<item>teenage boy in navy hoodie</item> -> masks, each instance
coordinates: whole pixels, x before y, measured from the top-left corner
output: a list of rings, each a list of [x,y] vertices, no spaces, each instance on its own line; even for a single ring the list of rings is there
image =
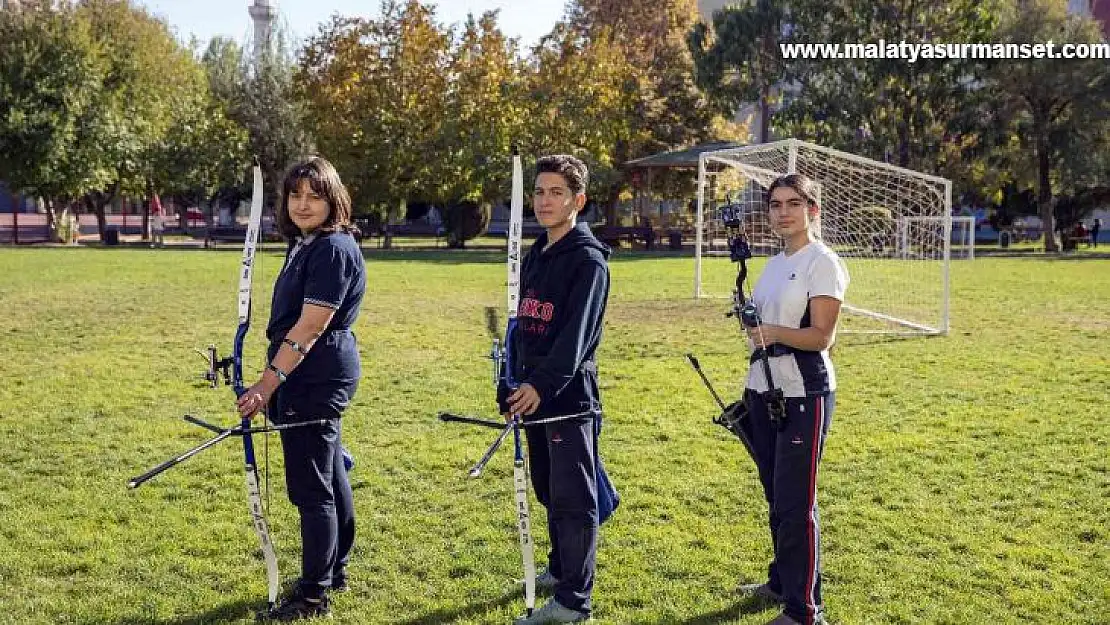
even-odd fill
[[[514,390],[501,385],[498,395],[501,412],[509,420],[513,414],[523,415],[524,422],[581,413],[585,416],[525,428],[529,453],[530,476],[538,501],[546,508],[551,548],[547,569],[537,576],[537,588],[554,589],[554,596],[531,616],[516,620],[515,625],[580,622],[590,618],[599,521],[599,482],[602,496],[601,514],[606,516],[616,504],[616,497],[601,466],[597,449],[601,409],[595,353],[599,345],[609,290],[608,248],[594,237],[585,223],[576,224],[576,217],[585,205],[589,170],[574,156],[555,155],[539,158],[533,196],[536,219],[545,229],[523,260],[517,327],[508,347],[512,350],[513,378],[520,385]]]

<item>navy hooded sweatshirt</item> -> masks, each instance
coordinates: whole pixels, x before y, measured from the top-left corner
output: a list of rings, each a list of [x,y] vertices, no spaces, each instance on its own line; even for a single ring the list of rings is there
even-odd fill
[[[595,354],[602,334],[602,324],[609,292],[609,272],[607,262],[611,249],[595,238],[586,223],[579,223],[545,252],[548,234],[541,235],[530,249],[522,264],[519,306],[516,331],[509,341],[514,381],[517,386],[527,383],[535,388],[541,399],[539,409],[526,420],[557,416],[601,409]],[[508,412],[507,398],[509,391],[502,379],[498,392],[498,400],[502,414]]]

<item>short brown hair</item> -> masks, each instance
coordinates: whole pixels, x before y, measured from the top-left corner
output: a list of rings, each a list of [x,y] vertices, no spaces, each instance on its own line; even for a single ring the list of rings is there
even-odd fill
[[[331,163],[319,156],[312,156],[295,163],[288,171],[284,180],[276,217],[278,228],[283,235],[290,239],[302,234],[299,229],[290,219],[288,211],[288,197],[300,184],[301,180],[307,180],[311,189],[326,200],[330,209],[329,214],[319,229],[326,232],[341,231],[347,232],[352,231],[352,211],[350,195],[341,181],[337,171]]]
[[[536,175],[543,173],[555,173],[561,175],[567,183],[569,189],[576,195],[585,192],[589,181],[588,167],[579,159],[570,155],[557,154],[545,156],[538,159],[536,163]]]

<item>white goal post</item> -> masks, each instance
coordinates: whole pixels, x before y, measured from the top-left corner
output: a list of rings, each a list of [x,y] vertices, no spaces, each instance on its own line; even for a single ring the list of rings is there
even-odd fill
[[[814,235],[839,254],[851,278],[844,305],[843,332],[894,334],[946,334],[949,328],[950,263],[953,258],[974,258],[974,217],[952,217],[952,181],[794,139],[769,143],[707,152],[699,156],[695,264],[695,298],[730,296],[737,268],[728,259],[727,239],[717,209],[727,204],[740,207],[744,216],[743,229],[755,256],[754,269],[761,267],[760,256],[769,257],[781,251],[782,242],[770,227],[764,201],[765,190],[775,178],[791,173],[802,173],[818,183],[821,214]]]
[[[934,239],[941,236],[946,217],[909,216],[896,219],[897,258],[906,260],[914,258],[928,258],[928,251],[919,248],[919,242],[925,239]],[[970,216],[951,216],[950,259],[964,258],[974,260],[974,246],[975,218]],[[922,232],[930,229],[934,231],[923,237]]]

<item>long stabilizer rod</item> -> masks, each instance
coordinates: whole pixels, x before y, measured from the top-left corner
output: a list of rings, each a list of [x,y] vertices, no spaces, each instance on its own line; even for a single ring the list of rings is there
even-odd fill
[[[315,420],[290,424],[272,425],[255,428],[243,428],[241,425],[225,429],[205,422],[191,415],[185,415],[185,420],[218,433],[215,437],[157,466],[143,474],[132,479],[128,483],[129,488],[134,489],[170,468],[185,461],[203,451],[232,436],[241,436],[259,433],[265,433],[327,423],[327,420]]]

